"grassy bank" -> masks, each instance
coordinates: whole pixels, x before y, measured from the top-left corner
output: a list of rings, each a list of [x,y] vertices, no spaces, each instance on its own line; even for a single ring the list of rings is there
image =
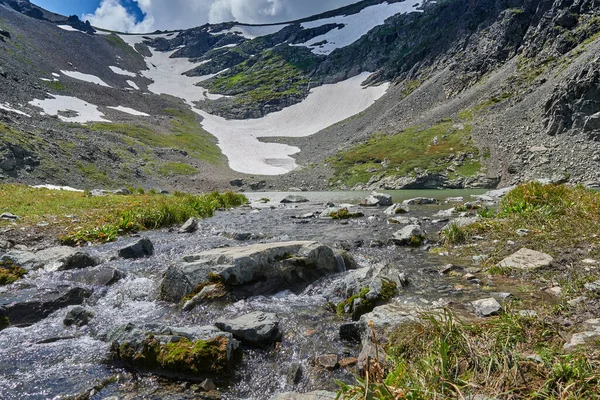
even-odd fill
[[[469,125],[456,124],[448,119],[429,128],[413,127],[394,135],[382,135],[376,136],[363,143],[341,152],[328,160],[335,172],[333,181],[339,181],[348,186],[353,186],[359,183],[367,183],[374,174],[382,174],[386,176],[414,176],[417,170],[433,173],[447,172],[451,179],[461,177],[476,175],[482,167],[479,155],[479,151],[472,141],[470,135],[471,129]]]
[[[34,189],[24,185],[8,184],[0,186],[0,212],[10,212],[21,217],[16,223],[16,228],[22,228],[44,226],[66,244],[73,245],[89,242],[105,242],[115,240],[118,235],[151,229],[157,229],[181,223],[192,217],[211,217],[217,209],[233,207],[244,204],[247,200],[245,196],[229,192],[222,194],[216,192],[200,196],[177,193],[173,195],[162,195],[151,192],[145,193],[141,190],[132,195],[110,195],[99,197],[93,197],[88,193]],[[0,228],[12,224],[7,221],[0,221]]]
[[[465,310],[440,310],[434,313],[421,315],[421,321],[402,325],[389,339],[387,365],[372,364],[368,374],[353,385],[342,385],[340,399],[518,399],[555,400],[600,399],[600,341],[591,328],[600,313],[600,291],[591,283],[600,280],[600,193],[578,186],[530,182],[517,187],[503,198],[497,208],[471,211],[480,215],[479,221],[464,227],[452,225],[441,233],[441,251],[448,254],[459,266],[472,266],[474,254],[485,260],[477,277],[483,290],[497,291],[500,281],[503,287],[512,288],[513,295],[504,304],[500,315],[487,318],[466,317]],[[522,248],[528,248],[546,253],[554,257],[554,262],[545,268],[522,270],[496,266],[500,260]],[[583,342],[571,341],[575,334],[586,337]]]

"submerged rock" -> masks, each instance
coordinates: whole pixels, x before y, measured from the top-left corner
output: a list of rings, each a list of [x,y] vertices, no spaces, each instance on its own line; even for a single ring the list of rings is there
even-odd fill
[[[335,354],[325,354],[327,355],[322,355],[317,357],[316,360],[316,364],[321,367],[330,371],[332,371],[338,368],[339,367],[338,362],[338,356]]]
[[[91,319],[94,315],[94,313],[80,306],[76,306],[69,311],[66,315],[63,321],[64,325],[68,326],[72,326],[74,325],[80,327],[88,324]]]
[[[136,259],[151,256],[154,254],[154,247],[151,241],[147,238],[142,238],[137,241],[119,250],[118,255],[123,258],[128,259]]]
[[[115,329],[105,338],[112,343],[109,356],[109,362],[117,366],[130,368],[143,373],[150,373],[167,378],[178,379],[183,379],[202,382],[209,378],[219,382],[225,382],[230,376],[236,363],[239,359],[239,342],[233,338],[231,334],[223,332],[212,326],[184,328],[173,328],[155,324],[150,324],[137,327],[131,323]]]
[[[186,296],[210,283],[221,283],[230,289],[236,296],[243,297],[253,295],[271,293],[285,289],[298,289],[324,275],[346,270],[345,266],[340,264],[345,258],[337,257],[332,249],[317,242],[305,241],[288,242],[260,244],[243,247],[217,248],[183,258],[184,262],[170,267],[166,272],[160,285],[159,294],[161,299],[178,303]]]
[[[21,290],[16,292],[8,297],[0,298],[0,318],[8,318],[12,326],[27,326],[42,320],[52,313],[62,308],[72,305],[79,305],[83,303],[85,299],[91,297],[92,291],[87,289],[76,287],[72,288],[64,287],[51,290],[43,290],[38,288]]]
[[[114,268],[101,266],[96,268],[91,268],[75,271],[70,271],[63,274],[62,279],[84,284],[89,285],[111,286],[125,277],[124,273]]]
[[[232,320],[218,320],[215,324],[216,327],[223,331],[231,333],[237,339],[243,343],[253,346],[261,346],[271,344],[281,340],[281,333],[279,327],[280,321],[276,314],[272,313],[258,312],[254,312]]]
[[[308,202],[310,201],[306,198],[302,196],[296,195],[290,195],[281,200],[281,203],[285,204],[296,203],[303,203]]]
[[[504,267],[528,270],[535,270],[540,268],[547,267],[554,261],[550,255],[525,248],[523,248],[502,260],[498,265],[500,267]]]

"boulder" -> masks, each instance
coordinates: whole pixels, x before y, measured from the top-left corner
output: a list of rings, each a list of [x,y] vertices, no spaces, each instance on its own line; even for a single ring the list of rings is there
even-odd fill
[[[241,187],[245,184],[243,179],[235,179],[230,181],[230,185],[234,187]]]
[[[362,343],[372,342],[373,336],[373,332],[370,326],[371,323],[375,332],[377,341],[384,344],[388,339],[391,333],[398,330],[403,325],[416,323],[420,321],[419,314],[428,310],[414,306],[410,306],[394,304],[387,304],[379,306],[369,313],[362,315],[358,323],[358,331]]]
[[[89,285],[109,286],[116,283],[125,277],[124,273],[114,268],[108,267],[97,267],[95,268],[89,268],[81,270],[65,272],[62,276],[62,280],[69,280],[73,282]]]
[[[296,393],[290,392],[277,394],[270,400],[335,400],[337,397],[337,393],[319,390],[306,393]]]
[[[106,337],[107,341],[112,342],[108,362],[117,367],[125,367],[143,373],[149,373],[171,379],[181,379],[202,382],[209,378],[219,382],[225,382],[230,376],[236,363],[239,359],[239,342],[233,338],[231,334],[223,332],[212,326],[183,328],[173,328],[156,324],[150,324],[139,326],[128,324],[112,330]]]
[[[402,205],[406,206],[409,205],[421,205],[438,204],[438,200],[431,198],[418,197],[418,198],[409,199],[404,201],[403,201]]]
[[[497,264],[499,267],[503,267],[527,270],[535,270],[540,268],[547,267],[554,261],[550,255],[525,248],[523,248],[515,253],[507,257]]]
[[[11,213],[6,212],[1,214],[0,215],[0,219],[15,221],[21,219],[20,217],[15,215]]]
[[[0,319],[7,318],[13,326],[27,326],[42,320],[52,313],[62,308],[72,305],[79,305],[92,295],[92,291],[84,288],[76,287],[57,287],[59,288],[43,290],[38,288],[25,289],[10,294],[6,297],[0,297]]]
[[[128,259],[137,259],[152,256],[154,253],[154,247],[151,241],[147,238],[142,238],[127,246],[122,248],[118,251],[118,255],[123,258]]]
[[[306,198],[302,196],[296,195],[290,195],[281,200],[281,203],[285,204],[296,203],[305,203],[310,201]]]
[[[399,231],[395,232],[393,236],[392,240],[396,245],[405,246],[418,246],[422,244],[426,237],[425,233],[419,225],[408,225]]]
[[[373,192],[371,195],[361,202],[361,205],[369,207],[372,206],[391,206],[393,203],[392,196],[387,194]]]
[[[159,289],[159,297],[164,300],[178,302],[197,288],[212,283],[225,285],[232,293],[239,297],[278,292],[284,289],[299,289],[325,275],[345,270],[345,258],[336,255],[330,247],[311,241],[298,241],[296,242],[287,242],[260,244],[243,247],[234,247],[213,249],[198,254],[185,257],[183,262],[169,267],[164,276]]]
[[[188,219],[180,228],[178,232],[182,234],[185,233],[192,233],[196,231],[198,226],[198,221],[197,219],[192,217],[192,218]]]
[[[18,266],[27,270],[31,270],[36,269],[43,267],[43,262],[37,257],[35,253],[27,251],[17,250],[11,250],[6,253],[0,257],[0,261],[4,262],[9,261]]]
[[[76,306],[68,311],[63,321],[65,326],[71,326],[76,325],[74,326],[80,327],[88,324],[91,319],[94,315],[94,313],[80,306]]]
[[[388,208],[384,211],[384,214],[388,215],[393,216],[400,214],[404,214],[409,212],[410,211],[408,207],[404,205],[398,204],[394,204]]]
[[[63,246],[50,248],[37,252],[36,255],[43,265],[45,270],[51,272],[72,270],[93,267],[99,264],[99,260],[86,253],[71,247]]]
[[[472,301],[470,304],[476,314],[480,317],[487,317],[500,314],[502,307],[498,301],[494,298],[488,298]]]
[[[279,319],[276,314],[261,312],[254,312],[232,320],[218,320],[215,324],[216,327],[223,331],[231,333],[237,339],[243,343],[252,346],[262,346],[271,344],[281,340],[281,333],[279,329]]]

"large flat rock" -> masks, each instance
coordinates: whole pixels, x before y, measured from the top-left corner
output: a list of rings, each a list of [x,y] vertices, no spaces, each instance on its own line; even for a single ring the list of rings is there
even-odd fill
[[[526,270],[534,270],[540,268],[549,266],[554,260],[550,255],[525,248],[523,248],[515,253],[507,257],[498,264],[498,266]]]
[[[334,400],[337,398],[337,394],[335,392],[319,391],[312,391],[314,392],[302,393],[295,393],[291,392],[278,394],[271,398],[271,400]]]
[[[239,296],[262,294],[288,289],[300,288],[325,275],[345,270],[345,257],[337,256],[331,248],[314,241],[295,241],[289,242],[260,244],[243,247],[220,248],[185,257],[183,262],[169,267],[162,280],[159,293],[161,299],[174,302],[178,302],[202,285],[212,282],[218,282],[237,292]],[[247,289],[247,293],[242,293]]]

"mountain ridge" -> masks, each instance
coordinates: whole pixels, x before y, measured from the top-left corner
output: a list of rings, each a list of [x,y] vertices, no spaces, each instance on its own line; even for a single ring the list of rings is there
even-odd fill
[[[410,12],[412,2],[372,1],[363,2],[289,24],[255,25],[228,23],[173,32],[136,35],[134,46],[122,41],[130,36],[102,33],[75,38],[80,32],[57,31],[48,24],[43,28],[83,51],[83,42],[90,52],[87,61],[54,43],[52,62],[34,62],[38,71],[46,71],[45,86],[55,93],[75,94],[112,115],[111,124],[63,128],[60,140],[97,133],[136,144],[135,153],[104,157],[104,163],[115,163],[122,169],[120,179],[108,168],[100,168],[100,175],[66,172],[57,175],[22,162],[8,172],[8,179],[38,183],[50,177],[59,178],[57,183],[121,185],[134,179],[142,185],[189,186],[200,188],[226,187],[233,178],[242,178],[248,187],[361,188],[471,187],[504,185],[533,178],[551,178],[593,184],[600,180],[593,172],[594,159],[600,157],[596,140],[598,94],[593,90],[597,77],[593,50],[598,48],[599,17],[595,1],[485,0],[476,3],[460,0],[419,3],[420,12]],[[224,123],[242,129],[230,131],[233,139],[258,120],[276,120],[317,99],[315,89],[332,90],[367,72],[371,75],[362,83],[376,91],[383,82],[392,82],[384,95],[349,120],[336,123],[319,132],[305,131],[300,138],[255,134],[258,140],[250,145],[268,171],[270,163],[297,169],[283,176],[261,177],[257,167],[248,175],[225,168],[227,160],[207,165],[200,152],[193,161],[172,129],[183,122],[164,110],[176,109],[175,115],[184,116],[186,129],[202,133],[195,142],[218,144],[233,162],[223,134],[206,142],[215,118],[225,117]],[[49,92],[32,80],[29,63],[10,57],[6,46],[3,66],[17,72],[33,88],[25,90],[17,85],[11,96],[3,95],[0,104],[26,103]],[[331,42],[339,33],[368,21],[360,17],[366,10],[383,18],[348,46]],[[157,93],[163,68],[174,68],[177,83],[194,82],[180,90],[200,93],[196,102],[174,90],[169,96]],[[21,20],[21,35],[32,43],[40,39],[31,34],[48,21]],[[61,148],[66,164],[77,164],[86,145],[74,139],[76,156]],[[7,128],[18,129],[27,118],[6,110]],[[94,87],[72,77],[95,77],[111,88]],[[116,115],[104,107],[137,111],[138,116]],[[380,153],[384,142],[390,147],[411,150]],[[418,163],[409,162],[408,154],[425,154]],[[156,172],[169,170],[163,164],[178,165],[165,177]],[[30,126],[56,125],[43,116],[41,121]],[[57,158],[43,150],[35,159]],[[108,151],[116,146],[96,136]],[[339,10],[357,11],[347,20]],[[284,26],[276,31],[250,29]],[[108,63],[123,74],[108,72]],[[32,108],[16,110],[33,116]],[[298,115],[295,124],[311,115]],[[393,14],[390,10],[406,9],[405,13]],[[527,123],[519,123],[522,115],[527,115]],[[147,118],[163,121],[149,124]],[[338,22],[328,20],[337,13]],[[136,126],[149,130],[142,134]]]

